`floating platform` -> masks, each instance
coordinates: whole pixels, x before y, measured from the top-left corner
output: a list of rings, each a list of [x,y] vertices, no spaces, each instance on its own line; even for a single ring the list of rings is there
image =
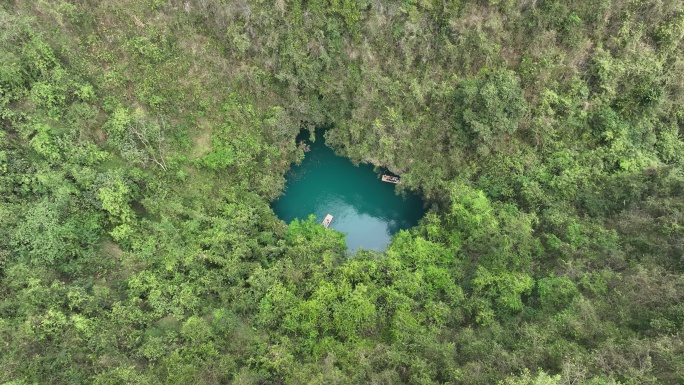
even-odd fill
[[[323,221],[322,224],[325,228],[328,228],[333,218],[333,216],[329,214],[327,214],[327,215]]]
[[[382,181],[390,183],[399,184],[400,182],[400,178],[396,176],[384,175],[383,173],[381,180],[382,178]]]

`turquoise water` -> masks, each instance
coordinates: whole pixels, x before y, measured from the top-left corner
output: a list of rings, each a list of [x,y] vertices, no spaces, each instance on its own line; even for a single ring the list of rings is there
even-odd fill
[[[400,230],[415,226],[424,213],[423,202],[418,196],[410,194],[405,197],[395,194],[395,185],[380,181],[380,174],[373,171],[373,167],[368,165],[356,166],[346,158],[338,156],[324,144],[324,140],[319,131],[315,143],[309,143],[311,151],[307,153],[301,165],[294,166],[286,175],[287,181],[284,194],[272,204],[274,212],[283,220],[289,223],[296,218],[305,219],[312,213],[320,223],[328,213],[334,216],[330,228],[345,233],[348,250],[353,252],[360,248],[367,250],[384,251],[391,240],[391,236]]]

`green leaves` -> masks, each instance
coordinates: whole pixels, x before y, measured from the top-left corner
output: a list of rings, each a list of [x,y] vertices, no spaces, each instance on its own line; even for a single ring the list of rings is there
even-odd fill
[[[112,142],[119,144],[125,139],[129,124],[133,122],[138,113],[133,113],[128,109],[122,106],[119,106],[114,110],[105,124],[104,127]]]
[[[336,334],[345,339],[357,339],[369,332],[376,326],[376,311],[374,293],[369,288],[362,284],[358,284],[353,290],[346,285],[342,286],[343,290],[342,299],[336,306],[333,306],[333,324],[336,330]]]
[[[451,190],[451,212],[445,216],[444,222],[445,232],[443,238],[454,244],[474,261],[483,266],[496,269],[526,269],[531,262],[533,257],[540,253],[539,241],[533,237],[533,227],[537,220],[535,216],[522,213],[513,205],[493,204],[482,192],[460,183],[453,183]]]
[[[25,81],[25,72],[17,55],[3,49],[0,53],[0,59],[4,64],[0,68],[0,95],[12,97],[12,96],[17,97],[16,92],[20,90]]]
[[[519,311],[523,309],[522,296],[530,293],[534,286],[534,282],[533,278],[526,274],[506,271],[495,272],[479,266],[474,277],[471,281],[476,296],[482,296],[493,301],[499,311],[509,312],[510,311]]]
[[[346,249],[346,245],[344,235],[331,229],[327,229],[320,225],[315,216],[310,215],[308,219],[303,221],[296,219],[289,224],[285,236],[285,240],[292,246],[299,246],[308,252],[295,257],[305,257],[318,259],[323,251],[328,250],[341,256]]]
[[[472,78],[462,82],[455,91],[453,105],[454,128],[466,133],[479,153],[486,154],[497,148],[501,140],[517,131],[521,119],[527,111],[528,107],[521,88],[519,79],[515,72],[508,70],[503,69],[490,72],[485,70],[481,71],[476,78]]]
[[[47,75],[49,71],[59,65],[52,48],[47,43],[34,33],[30,33],[31,36],[27,43],[23,45],[21,54],[22,56],[23,64],[27,70],[29,76],[34,80]]]
[[[130,206],[133,192],[128,183],[120,174],[109,174],[103,186],[98,189],[96,197],[100,200],[102,209],[108,213],[110,221],[114,226],[110,233],[116,241],[120,241],[127,240],[129,236],[133,233],[132,223],[135,215]]]
[[[201,164],[211,170],[216,171],[221,171],[226,169],[235,163],[236,155],[230,144],[224,143],[217,139],[213,139],[213,150],[203,157]]]
[[[106,211],[115,218],[123,222],[130,222],[133,217],[133,213],[129,206],[129,202],[131,199],[131,190],[121,177],[115,177],[112,179],[108,180],[107,184],[99,189],[98,196],[102,203],[102,209]]]
[[[46,124],[37,124],[35,127],[35,133],[33,138],[31,139],[30,144],[34,150],[44,157],[53,162],[61,160],[60,150],[55,140],[55,131]]]
[[[537,285],[540,299],[542,306],[552,309],[556,309],[561,310],[570,304],[575,297],[579,295],[579,291],[574,283],[567,277],[557,277],[551,276],[537,280]]]

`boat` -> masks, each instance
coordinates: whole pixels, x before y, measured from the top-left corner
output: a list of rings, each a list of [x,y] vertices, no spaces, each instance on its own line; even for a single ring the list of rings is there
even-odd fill
[[[382,181],[390,183],[399,184],[400,182],[400,178],[397,176],[392,176],[384,174],[383,173],[381,180],[382,178]]]
[[[328,213],[322,223],[322,224],[326,229],[329,226],[333,218],[333,216],[329,214]]]

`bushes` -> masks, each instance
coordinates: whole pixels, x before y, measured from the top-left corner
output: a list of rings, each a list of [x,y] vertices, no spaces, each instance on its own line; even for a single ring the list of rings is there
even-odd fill
[[[455,92],[453,103],[454,107],[454,129],[463,131],[469,138],[477,152],[484,155],[497,150],[505,138],[511,136],[518,130],[521,120],[528,108],[521,89],[517,75],[513,71],[505,70],[498,70],[491,72],[484,70],[475,79],[467,80],[460,84]]]

